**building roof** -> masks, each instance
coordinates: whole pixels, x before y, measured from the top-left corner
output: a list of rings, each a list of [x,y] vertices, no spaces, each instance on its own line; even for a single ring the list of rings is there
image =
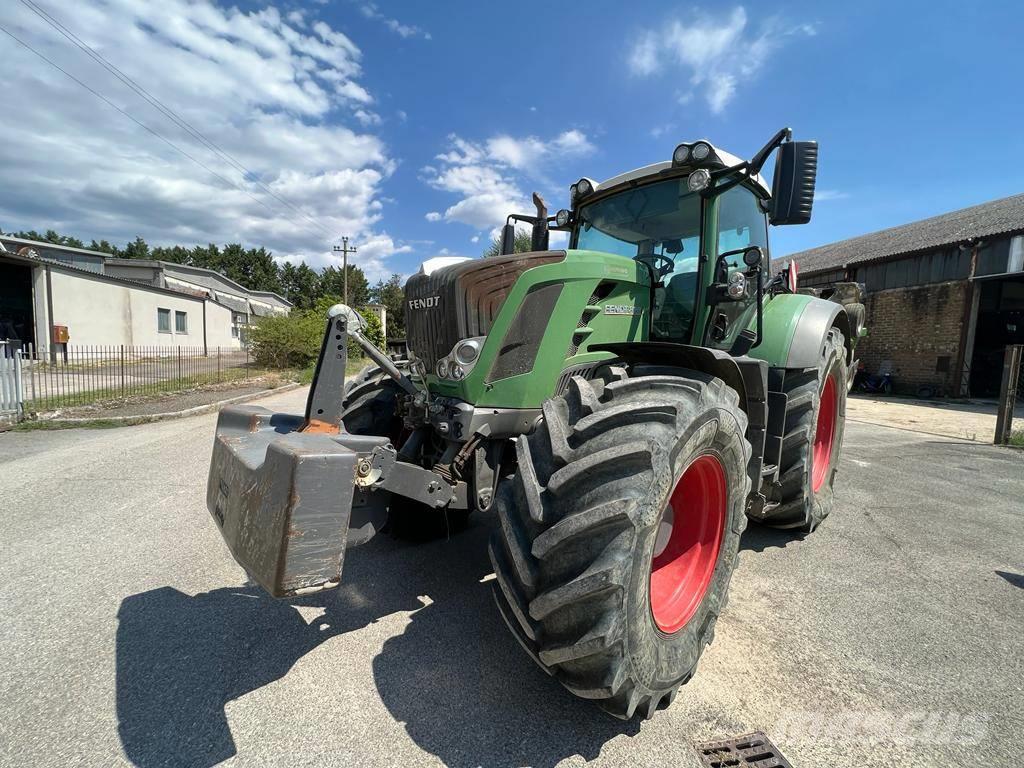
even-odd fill
[[[63,262],[32,254],[34,250],[28,255],[23,255],[16,252],[7,251],[0,242],[0,258],[32,266],[43,265],[51,269],[65,272],[88,279],[117,284],[130,288],[149,291],[194,301],[204,301],[202,297],[137,281],[121,278],[82,268]],[[214,303],[225,306],[222,302],[212,299],[208,299]]]
[[[101,259],[109,258],[110,254],[100,251],[75,247],[44,241],[38,241],[5,235],[0,235],[0,240],[6,241],[25,246],[36,247],[63,251],[97,257]]]
[[[268,291],[251,290],[231,279],[212,269],[160,260],[146,259],[128,259],[108,257],[105,263],[127,266],[143,266],[160,269],[166,272],[185,274],[195,277],[203,278],[208,281],[206,285],[216,291],[217,287],[208,282],[218,283],[234,289],[244,296],[252,296],[265,299],[269,298],[276,299],[284,306],[289,308],[293,306],[291,302],[278,294]]]
[[[1014,234],[1024,232],[1024,194],[1019,194],[914,222],[792,254],[779,261],[795,260],[803,274],[842,268],[856,264],[925,252],[974,240],[1001,234]]]

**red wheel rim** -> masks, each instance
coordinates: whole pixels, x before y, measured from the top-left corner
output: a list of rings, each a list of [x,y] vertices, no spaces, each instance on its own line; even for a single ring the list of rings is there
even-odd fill
[[[653,617],[658,629],[670,634],[679,631],[692,617],[703,600],[715,570],[725,526],[727,495],[726,477],[722,464],[714,455],[703,455],[694,460],[684,472],[673,491],[661,521],[656,539],[650,577],[650,598]]]
[[[835,429],[838,406],[838,390],[834,376],[828,376],[820,398],[820,403],[813,448],[812,489],[816,494],[824,482],[830,466],[835,434]]]

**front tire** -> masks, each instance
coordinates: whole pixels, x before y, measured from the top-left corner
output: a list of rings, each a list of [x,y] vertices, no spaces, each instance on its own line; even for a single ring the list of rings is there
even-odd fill
[[[393,443],[397,445],[402,431],[403,423],[397,412],[397,401],[402,389],[382,368],[370,365],[346,383],[343,398],[342,422],[349,433],[360,435],[385,436],[391,438]],[[407,372],[408,364],[403,361],[395,363],[401,371]]]
[[[746,470],[751,450],[745,438],[746,420],[736,393],[716,377],[680,369],[635,368],[632,377],[613,367],[602,380],[572,379],[567,394],[545,402],[544,418],[534,433],[517,441],[518,473],[500,488],[496,507],[501,524],[492,537],[490,553],[496,576],[495,598],[507,624],[534,660],[576,695],[593,700],[611,714],[626,720],[639,711],[649,717],[672,701],[680,685],[691,678],[704,647],[712,640],[715,622],[726,602],[728,585],[736,563],[749,482]]]

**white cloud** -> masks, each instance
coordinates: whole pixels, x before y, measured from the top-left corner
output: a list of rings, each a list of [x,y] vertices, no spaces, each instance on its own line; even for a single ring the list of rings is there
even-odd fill
[[[421,178],[433,188],[458,195],[461,199],[450,206],[443,213],[431,212],[426,215],[427,221],[457,221],[482,231],[488,231],[503,224],[509,213],[533,211],[533,207],[524,189],[527,180],[539,181],[542,187],[552,186],[540,173],[541,168],[556,165],[567,159],[589,155],[596,148],[582,131],[571,128],[546,141],[536,136],[517,137],[501,134],[480,143],[468,141],[454,134],[450,135],[448,149],[437,155],[438,166],[426,166],[421,169]]]
[[[684,20],[675,20],[655,30],[645,30],[634,43],[626,61],[631,73],[639,77],[649,77],[670,68],[681,68],[688,73],[691,86],[701,92],[713,113],[721,113],[733,98],[739,85],[751,79],[762,67],[773,52],[793,36],[812,36],[817,33],[815,25],[808,24],[786,27],[777,19],[768,19],[757,32],[750,30],[746,11],[741,5],[723,18],[696,13]],[[676,99],[685,104],[692,97],[692,92],[685,92]]]
[[[416,26],[403,23],[394,18],[387,17],[380,11],[375,3],[369,2],[361,5],[361,12],[366,18],[381,22],[386,27],[393,32],[403,38],[421,37],[426,40],[432,40],[430,33]]]
[[[153,245],[236,241],[268,247],[283,258],[306,256],[313,265],[328,263],[332,238],[347,233],[361,246],[356,262],[368,264],[371,279],[389,274],[385,259],[407,248],[381,232],[381,185],[395,167],[381,139],[365,130],[381,120],[368,107],[375,99],[360,83],[362,52],[346,35],[297,11],[284,14],[272,6],[252,13],[218,6],[208,0],[168,0],[158,3],[100,0],[61,5],[59,21],[252,172],[246,179],[239,170],[181,130],[19,4],[4,21],[13,33],[243,190],[222,181],[196,165],[18,45],[6,46],[5,100],[19,104],[18,119],[0,122],[0,139],[5,151],[5,182],[0,188],[0,220],[6,228],[53,229],[83,238],[124,242],[140,234]],[[301,210],[300,214],[256,187],[257,180]],[[354,125],[337,124],[338,113],[354,115]],[[326,231],[308,222],[307,216],[321,223]]]
[[[814,196],[814,202],[825,202],[835,200],[845,199],[849,197],[848,193],[843,191],[831,189],[816,189]]]
[[[660,35],[652,31],[646,31],[634,45],[629,57],[629,65],[632,73],[639,76],[645,76],[653,74],[659,67],[659,50],[662,44]]]
[[[373,126],[380,125],[382,121],[381,117],[377,114],[369,110],[359,109],[353,113],[355,118],[364,126]]]
[[[562,132],[552,140],[546,142],[533,135],[519,139],[506,135],[500,135],[487,140],[487,149],[490,157],[497,161],[518,170],[531,170],[539,168],[542,161],[550,157],[569,157],[589,154],[594,148],[584,133],[575,129]]]

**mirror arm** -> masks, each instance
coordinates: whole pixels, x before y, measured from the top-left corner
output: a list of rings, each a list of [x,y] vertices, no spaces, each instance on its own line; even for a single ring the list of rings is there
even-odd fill
[[[791,140],[792,136],[792,131],[789,127],[779,130],[775,135],[754,157],[749,163],[749,167],[748,174],[755,175],[760,172],[761,168],[766,161],[772,151],[774,150],[785,141]]]

